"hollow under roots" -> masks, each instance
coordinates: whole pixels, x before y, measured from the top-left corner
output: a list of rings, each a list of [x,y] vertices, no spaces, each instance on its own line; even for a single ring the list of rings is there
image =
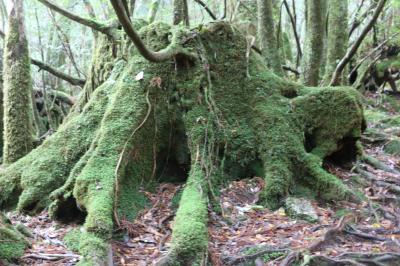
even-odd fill
[[[257,174],[263,174],[267,183],[260,200],[268,207],[277,208],[296,184],[306,185],[318,192],[321,199],[327,200],[353,198],[353,193],[339,180],[321,168],[323,159],[346,146],[355,145],[363,126],[363,112],[357,92],[349,88],[309,88],[281,79],[265,69],[261,60],[255,53],[246,59],[246,40],[231,25],[220,22],[187,33],[177,44],[198,55],[197,61],[180,58],[157,64],[147,62],[129,45],[116,46],[104,40],[97,45],[109,48],[110,56],[104,56],[94,69],[113,69],[101,74],[105,81],[94,90],[86,104],[74,110],[55,134],[26,156],[2,171],[0,179],[0,204],[4,207],[17,206],[18,211],[36,211],[49,206],[51,215],[56,218],[71,215],[86,216],[79,249],[84,258],[81,264],[100,265],[107,255],[107,240],[111,238],[113,228],[123,218],[132,218],[144,204],[145,198],[139,191],[142,184],[148,184],[164,175],[170,162],[174,161],[178,166],[191,165],[189,175],[175,219],[170,252],[159,264],[202,264],[206,261],[207,239],[207,216],[208,196],[212,191],[212,186],[225,179]],[[170,26],[154,23],[141,29],[141,35],[151,48],[158,50],[168,45]],[[115,47],[121,48],[116,54]],[[68,208],[76,209],[69,213]]]

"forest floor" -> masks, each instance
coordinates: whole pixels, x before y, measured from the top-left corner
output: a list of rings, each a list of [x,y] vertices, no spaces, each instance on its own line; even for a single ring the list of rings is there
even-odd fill
[[[311,255],[318,255],[335,259],[352,252],[400,254],[400,207],[398,197],[400,193],[400,175],[383,170],[364,163],[358,163],[357,167],[341,167],[326,163],[325,168],[340,178],[347,184],[363,193],[367,200],[359,204],[347,202],[337,202],[329,204],[321,204],[314,200],[310,200],[318,215],[318,222],[311,223],[289,217],[283,208],[274,211],[270,211],[257,205],[258,193],[264,185],[263,179],[258,177],[234,181],[220,191],[219,202],[223,214],[217,213],[210,207],[209,234],[209,258],[213,265],[279,265],[287,257],[289,250],[309,250]],[[122,221],[121,226],[128,232],[118,240],[114,240],[112,244],[115,265],[151,265],[168,250],[172,224],[177,205],[176,196],[182,189],[182,185],[177,184],[163,183],[158,186],[154,192],[145,192],[151,203],[150,207],[142,211],[135,221]],[[63,241],[65,234],[80,225],[66,225],[50,220],[46,212],[34,217],[14,214],[9,215],[13,223],[19,222],[28,227],[34,238],[33,244],[25,253],[21,265],[74,265],[79,260],[79,256],[67,248]],[[384,127],[381,122],[400,114],[400,97],[390,97],[391,104],[375,94],[368,94],[368,104],[374,107],[367,110],[368,127],[372,130],[367,131],[362,140],[366,153],[378,159],[391,169],[400,169],[400,153],[390,155],[384,152],[386,144],[400,136],[400,127]],[[317,243],[320,247],[309,249]]]

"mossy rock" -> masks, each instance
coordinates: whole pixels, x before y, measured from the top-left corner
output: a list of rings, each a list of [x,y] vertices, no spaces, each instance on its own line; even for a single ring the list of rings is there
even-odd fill
[[[29,243],[21,233],[16,229],[13,226],[8,219],[4,214],[0,213],[0,266],[2,261],[8,261],[10,262],[15,261],[23,255],[26,248],[28,247]]]
[[[285,209],[287,213],[291,218],[304,220],[313,223],[318,221],[318,216],[314,208],[311,204],[309,200],[304,199],[300,198],[288,197],[285,202]]]

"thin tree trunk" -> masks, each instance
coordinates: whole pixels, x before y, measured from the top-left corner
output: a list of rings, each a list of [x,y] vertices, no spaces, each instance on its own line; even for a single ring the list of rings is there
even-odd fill
[[[32,148],[33,143],[32,112],[32,86],[30,72],[30,62],[28,44],[25,31],[23,7],[23,0],[12,0],[13,6],[11,10],[8,22],[8,31],[6,35],[4,61],[4,137],[3,160],[4,164],[9,164],[18,160],[28,153]]]
[[[258,12],[258,35],[260,42],[261,47],[263,54],[268,66],[277,74],[282,76],[283,74],[282,66],[280,55],[278,50],[274,24],[273,19],[273,6],[271,0],[257,0]]]
[[[160,0],[154,0],[151,5],[150,10],[148,16],[148,22],[150,23],[154,22],[159,8],[160,2]]]
[[[173,19],[173,24],[176,25],[177,25],[183,22],[185,24],[183,25],[189,26],[189,22],[188,7],[187,0],[174,0]]]
[[[302,80],[305,85],[312,86],[317,86],[319,81],[320,75],[320,69],[322,61],[323,55],[324,40],[326,36],[325,32],[326,12],[327,8],[327,4],[326,0],[308,0],[308,17],[307,26],[306,41],[305,46],[303,52],[304,53],[302,65]]]
[[[327,58],[326,68],[325,71],[324,84],[328,85],[335,70],[338,63],[341,59],[345,55],[348,44],[348,0],[334,0],[330,2],[328,26],[328,35]],[[345,82],[345,77],[343,74],[340,79],[339,83]]]

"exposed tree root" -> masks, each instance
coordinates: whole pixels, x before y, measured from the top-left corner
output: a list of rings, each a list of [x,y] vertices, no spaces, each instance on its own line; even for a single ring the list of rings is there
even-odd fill
[[[398,175],[400,175],[400,173],[398,170],[394,169],[387,165],[375,158],[371,156],[367,155],[363,155],[362,158],[363,161],[378,169],[391,173]]]
[[[320,199],[329,200],[356,199],[353,192],[338,179],[321,168],[323,159],[339,151],[349,149],[352,156],[357,155],[356,144],[364,127],[363,112],[358,93],[350,88],[307,88],[284,80],[267,71],[260,57],[253,53],[246,57],[246,40],[228,24],[219,21],[199,31],[174,35],[174,43],[188,51],[197,51],[198,61],[179,57],[160,63],[149,63],[122,41],[122,49],[115,53],[115,44],[99,45],[98,54],[110,52],[113,56],[102,55],[101,65],[95,65],[86,85],[86,91],[62,126],[39,147],[23,158],[2,171],[0,175],[0,204],[3,208],[16,206],[19,211],[35,211],[50,206],[51,216],[61,219],[71,211],[85,217],[84,229],[78,249],[83,256],[81,264],[101,265],[106,263],[109,252],[108,242],[119,216],[134,218],[144,198],[139,191],[140,186],[149,185],[169,167],[192,166],[174,222],[171,248],[160,265],[179,263],[188,264],[207,264],[207,217],[208,195],[213,193],[214,185],[231,177],[243,177],[257,174],[264,175],[266,185],[259,198],[267,207],[278,208],[298,182],[317,192]],[[169,45],[169,36],[177,31],[164,24],[156,23],[143,28],[140,32],[149,49],[160,51]],[[251,77],[247,77],[247,65]]]

